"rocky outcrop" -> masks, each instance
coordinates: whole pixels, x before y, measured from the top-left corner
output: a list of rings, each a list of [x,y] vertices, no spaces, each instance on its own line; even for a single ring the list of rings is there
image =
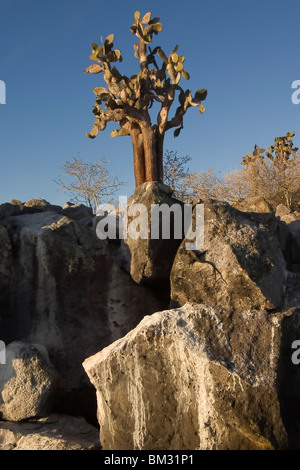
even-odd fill
[[[291,211],[285,206],[282,204],[277,207],[276,212],[276,216],[278,220],[279,231],[279,235],[282,249],[288,265],[289,270],[293,272],[300,272],[300,213]]]
[[[190,251],[186,249],[186,239],[182,242],[176,255],[171,272],[171,292],[172,306],[178,306],[183,305],[187,302],[206,303],[212,305],[235,310],[244,309],[266,309],[270,310],[283,308],[284,297],[286,266],[280,247],[278,238],[273,229],[261,223],[254,217],[233,207],[226,203],[208,199],[204,201],[204,243],[200,251]]]
[[[35,198],[37,199],[31,199],[27,201],[23,204],[21,209],[22,213],[26,214],[30,214],[40,212],[55,211],[59,213],[61,212],[61,207],[59,206],[55,206],[51,204],[47,201],[43,199],[39,198]]]
[[[33,419],[18,423],[2,421],[0,421],[0,450],[70,450],[100,450],[101,448],[99,441],[99,434],[97,429],[86,422],[85,418],[56,414],[52,414],[44,418],[33,420]]]
[[[167,210],[163,219],[170,231],[170,237],[164,239],[160,232],[157,239],[153,239],[153,232],[151,232],[151,205],[164,206],[168,208],[175,204],[182,207],[183,203],[172,197],[172,190],[167,186],[154,182],[149,182],[141,185],[136,188],[133,195],[129,198],[127,208],[128,228],[136,218],[141,221],[145,220],[145,226],[143,222],[137,228],[138,232],[142,231],[144,225],[145,229],[144,238],[139,238],[135,239],[130,235],[126,240],[130,253],[130,273],[135,282],[140,284],[161,286],[162,284],[164,289],[168,288],[170,272],[175,255],[182,238],[178,239],[173,236],[174,227],[172,212],[168,221]],[[134,206],[140,204],[147,209],[145,214],[134,211]]]
[[[251,197],[240,200],[232,204],[232,206],[241,211],[247,213],[250,218],[252,218],[258,222],[269,226],[272,230],[276,230],[277,226],[276,220],[275,213],[272,207],[264,197],[260,196]]]
[[[96,229],[103,216],[95,217],[84,205],[67,203],[62,209],[42,199],[33,199],[25,203],[15,200],[0,206],[0,340],[8,344],[4,355],[1,341],[0,389],[0,450],[56,450],[99,449],[101,443],[106,450],[277,449],[300,448],[299,365],[291,360],[293,342],[299,339],[300,311],[286,309],[300,304],[299,272],[296,267],[298,229],[290,214],[274,212],[262,197],[240,202],[234,207],[220,201],[204,200],[204,245],[197,251],[187,250],[186,239],[174,237],[174,218],[167,222],[171,237],[151,238],[151,209],[154,204],[168,209],[176,203],[182,209],[182,203],[173,198],[171,189],[156,183],[146,183],[138,188],[128,202],[128,224],[140,218],[137,213],[129,213],[136,203],[147,209],[146,238],[99,240]],[[87,424],[84,418],[96,424],[96,394],[100,430]],[[294,248],[289,252],[289,243],[292,238]]]
[[[100,427],[100,440],[105,450],[209,450],[256,450],[285,449],[292,442],[299,446],[299,431],[295,428],[300,415],[295,399],[300,390],[299,374],[291,360],[291,343],[298,337],[299,311],[271,314],[266,311],[239,310],[234,312],[206,305],[188,304],[181,308],[159,312],[144,318],[140,324],[123,338],[86,360],[83,365],[91,381],[97,390],[98,416]]]
[[[8,304],[10,300],[9,297],[10,285],[12,273],[12,249],[10,239],[6,228],[0,225],[0,301],[1,305],[5,305],[5,300]],[[0,320],[0,327],[1,325],[1,318]]]
[[[160,309],[160,305],[152,293],[146,288],[136,285],[127,273],[121,269],[109,254],[106,245],[98,238],[92,228],[82,225],[79,220],[72,220],[54,211],[43,211],[6,218],[0,222],[0,322],[1,340],[8,344],[14,341],[22,341],[42,344],[47,348],[51,362],[66,382],[66,392],[60,410],[68,414],[95,415],[95,399],[93,389],[81,365],[84,359],[124,335],[138,324],[145,313],[149,314]],[[145,308],[141,311],[141,304]]]
[[[78,204],[66,203],[63,208],[62,213],[65,216],[73,220],[77,220],[81,223],[85,225],[91,225],[92,227],[93,219],[93,213],[91,208],[89,208],[82,204]]]
[[[256,196],[254,197],[250,197],[239,200],[232,203],[232,206],[244,212],[254,213],[259,214],[266,214],[275,215],[272,207],[268,202],[263,196]]]
[[[278,234],[282,252],[286,261],[287,266],[286,293],[286,306],[296,306],[300,307],[300,213],[295,211],[293,212],[288,209],[285,205],[281,204],[276,209],[276,215],[278,230]]]
[[[14,199],[7,203],[0,204],[0,220],[5,219],[9,217],[15,216],[23,214],[31,214],[40,212],[53,211],[58,213],[62,213],[62,209],[60,206],[51,204],[45,200],[40,198],[31,199],[23,203],[20,201]]]
[[[0,220],[12,216],[21,214],[21,209],[19,205],[18,204],[2,203],[4,204],[0,204]]]
[[[0,370],[0,415],[1,419],[12,421],[19,421],[34,417],[40,417],[47,416],[59,394],[63,384],[61,379],[54,367],[50,363],[47,350],[40,345],[35,345],[19,342],[13,342],[6,347],[6,363],[1,365]]]

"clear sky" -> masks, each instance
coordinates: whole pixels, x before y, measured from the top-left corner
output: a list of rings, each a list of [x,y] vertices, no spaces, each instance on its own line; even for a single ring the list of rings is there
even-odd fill
[[[0,0],[0,79],[6,83],[6,104],[0,104],[0,204],[14,198],[24,201],[39,196],[54,204],[62,205],[70,198],[59,191],[53,180],[61,174],[60,169],[64,162],[80,155],[83,160],[96,161],[102,157],[109,161],[109,171],[128,183],[121,193],[131,195],[134,188],[133,164],[130,137],[121,137],[112,139],[109,134],[113,127],[101,133],[92,141],[84,135],[91,130],[93,121],[92,109],[94,101],[93,87],[103,85],[101,74],[97,75],[84,74],[83,70],[91,64],[89,57],[92,42],[100,43],[100,37],[115,33],[114,47],[121,49],[124,60],[119,66],[121,72],[131,76],[138,71],[138,62],[133,56],[133,44],[137,38],[129,31],[136,9],[144,14],[148,11],[161,19],[163,30],[154,40],[153,45],[160,45],[167,54],[178,44],[180,54],[186,57],[185,68],[191,75],[189,82],[181,81],[182,85],[194,91],[200,88],[208,88],[205,114],[200,115],[198,108],[190,108],[185,116],[183,132],[174,140],[172,129],[167,135],[164,148],[191,157],[190,169],[196,171],[213,167],[223,172],[239,166],[243,155],[253,150],[254,143],[265,148],[273,143],[274,138],[290,131],[296,131],[294,142],[300,148],[300,106],[292,103],[292,81],[300,79],[300,0],[191,0],[138,1],[62,0]]]

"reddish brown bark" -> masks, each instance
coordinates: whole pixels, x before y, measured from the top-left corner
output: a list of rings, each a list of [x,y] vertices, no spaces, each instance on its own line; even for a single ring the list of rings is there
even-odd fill
[[[133,147],[134,166],[135,182],[137,187],[145,182],[154,181],[163,182],[163,145],[164,135],[157,134],[152,128],[146,125],[141,128],[137,123],[136,125],[132,125],[130,133]]]
[[[141,132],[138,126],[132,128],[131,133],[131,137],[133,149],[134,165],[135,185],[138,186],[146,181],[145,162],[143,140]]]
[[[154,134],[152,128],[145,125],[142,129],[143,145],[144,149],[145,167],[145,182],[153,181],[157,181],[157,171],[156,152]]]
[[[156,137],[156,152],[157,172],[157,180],[159,183],[163,183],[163,150],[164,134]]]

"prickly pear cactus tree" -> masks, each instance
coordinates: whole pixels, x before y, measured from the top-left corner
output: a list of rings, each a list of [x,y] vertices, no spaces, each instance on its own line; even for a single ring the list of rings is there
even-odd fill
[[[292,146],[294,145],[292,139],[296,132],[288,132],[286,136],[280,137],[275,137],[274,145],[268,148],[268,152],[266,152],[267,157],[271,160],[278,169],[285,169],[289,162],[297,158],[297,154],[298,148]]]
[[[293,138],[296,132],[289,132],[284,136],[275,138],[273,147],[268,146],[268,152],[255,145],[253,153],[248,153],[241,162],[244,166],[243,171],[246,183],[249,185],[251,195],[255,196],[264,195],[274,207],[283,203],[291,210],[299,208],[300,180],[300,155],[297,153],[299,149],[293,145]]]
[[[134,55],[139,62],[139,70],[137,74],[129,77],[120,73],[114,63],[123,61],[120,50],[113,48],[114,35],[110,34],[104,41],[101,37],[101,45],[93,43],[90,58],[94,63],[83,71],[94,74],[102,73],[106,86],[100,86],[93,89],[96,99],[93,110],[95,117],[94,126],[88,137],[95,138],[99,132],[105,130],[107,123],[111,121],[118,123],[118,127],[111,132],[111,137],[130,135],[133,149],[135,180],[137,186],[147,181],[163,182],[163,146],[165,134],[169,129],[175,128],[174,134],[176,138],[183,127],[183,118],[189,107],[197,106],[201,114],[206,110],[202,103],[207,95],[207,89],[200,89],[193,96],[190,90],[184,90],[179,84],[182,77],[189,80],[189,74],[184,68],[185,57],[179,54],[177,45],[168,57],[159,46],[152,49],[149,45],[152,41],[153,35],[157,35],[163,29],[159,17],[151,18],[151,12],[146,13],[142,18],[138,10],[134,15],[134,22],[130,29],[131,33],[138,37],[138,42],[134,44]],[[155,124],[151,122],[150,109],[156,101],[159,107]],[[170,118],[170,108],[178,98],[177,108]]]
[[[275,138],[273,147],[268,146],[268,151],[265,151],[265,149],[260,149],[256,144],[253,152],[248,154],[243,158],[241,163],[246,166],[253,163],[258,162],[263,163],[264,159],[263,152],[272,161],[274,166],[280,171],[284,171],[287,167],[291,161],[295,161],[298,157],[297,152],[299,150],[297,147],[293,147],[293,143],[292,139],[296,132],[288,132],[286,136],[280,137]]]

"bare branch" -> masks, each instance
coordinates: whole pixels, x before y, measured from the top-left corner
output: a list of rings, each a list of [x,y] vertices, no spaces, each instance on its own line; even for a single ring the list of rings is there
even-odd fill
[[[70,192],[73,200],[83,202],[90,207],[96,212],[97,207],[105,198],[110,197],[121,187],[126,183],[118,181],[117,177],[110,175],[107,169],[107,162],[101,158],[100,163],[83,162],[81,158],[74,158],[70,161],[67,161],[61,168],[65,177],[71,177],[71,180],[61,180],[63,179],[54,180],[60,187],[59,189],[65,192]]]

